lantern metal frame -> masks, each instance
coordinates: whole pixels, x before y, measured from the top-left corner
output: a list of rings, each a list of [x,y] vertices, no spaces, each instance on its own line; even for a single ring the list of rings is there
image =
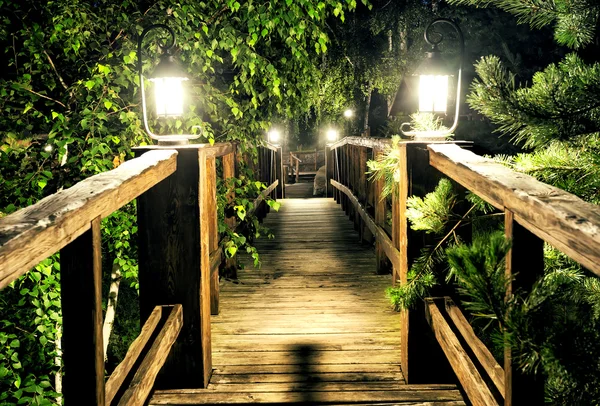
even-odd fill
[[[447,24],[451,26],[457,34],[459,42],[459,61],[456,90],[456,101],[454,121],[451,127],[443,130],[421,131],[409,130],[411,123],[403,123],[400,130],[403,135],[416,137],[444,137],[454,132],[458,125],[460,110],[461,87],[463,63],[465,50],[463,33],[458,25],[452,20],[445,18],[439,18],[432,21],[426,28],[424,34],[424,38],[427,43],[432,46],[431,52],[427,52],[426,60],[421,64],[420,68],[425,65],[431,69],[435,66],[437,69],[441,64],[441,52],[437,46],[444,41],[444,37],[442,33],[436,32],[439,38],[436,40],[431,37],[431,29],[438,24]]]
[[[152,24],[144,29],[138,39],[137,55],[138,61],[138,69],[141,92],[143,120],[145,130],[149,137],[157,141],[159,145],[169,145],[188,144],[190,140],[199,138],[202,134],[174,134],[162,135],[156,134],[151,130],[148,122],[148,118],[145,87],[145,82],[143,72],[143,53],[142,51],[144,39],[150,32],[158,29],[167,31],[170,37],[168,41],[163,44],[159,42],[158,45],[162,52],[161,59],[155,70],[155,73],[159,72],[164,75],[170,69],[182,71],[177,65],[173,55],[176,45],[176,37],[174,31],[168,26],[164,24]],[[192,128],[201,128],[199,125]]]

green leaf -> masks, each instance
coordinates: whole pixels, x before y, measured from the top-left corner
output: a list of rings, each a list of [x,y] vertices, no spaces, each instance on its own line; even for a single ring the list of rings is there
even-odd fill
[[[88,90],[92,90],[94,87],[96,83],[95,81],[89,80],[85,82],[85,86],[86,86]]]

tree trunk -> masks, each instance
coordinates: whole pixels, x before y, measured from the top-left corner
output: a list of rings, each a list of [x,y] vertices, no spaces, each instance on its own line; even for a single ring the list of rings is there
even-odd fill
[[[369,116],[371,100],[372,97],[373,85],[372,81],[369,81],[367,91],[366,101],[365,105],[364,122],[364,130],[366,131],[369,127]]]
[[[118,263],[114,263],[112,268],[111,277],[111,283],[108,296],[106,312],[103,327],[104,360],[107,360],[107,349],[114,322],[115,315],[121,278],[121,271]]]

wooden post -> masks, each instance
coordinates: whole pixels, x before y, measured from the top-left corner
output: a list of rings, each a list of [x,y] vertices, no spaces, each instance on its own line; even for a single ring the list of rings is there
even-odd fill
[[[62,346],[64,367],[63,384],[63,395],[69,405],[81,404],[103,406],[105,402],[104,363],[102,325],[102,273],[100,216],[92,221],[91,228],[62,249],[60,253],[63,326]]]
[[[424,233],[410,229],[406,216],[407,200],[409,196],[416,196],[423,197],[428,193],[433,191],[441,178],[441,173],[427,164],[429,160],[429,153],[427,149],[427,142],[404,142],[399,145],[401,176],[398,188],[398,193],[393,200],[392,208],[393,226],[392,234],[394,245],[400,250],[400,267],[393,269],[393,280],[402,284],[407,283],[407,277],[410,267],[416,258],[420,255],[420,251],[426,243]],[[401,364],[407,383],[449,383],[452,376],[452,371],[443,353],[430,333],[425,316],[425,309],[423,303],[419,303],[415,308],[401,314]],[[437,364],[435,370],[429,367],[433,363]]]
[[[276,153],[275,168],[276,166],[276,178],[279,182],[276,193],[276,198],[281,199],[285,197],[285,185],[286,181],[283,168],[283,150],[280,146]]]
[[[513,279],[507,290],[507,298],[513,291],[518,289],[526,294],[530,292],[533,285],[544,272],[544,257],[543,253],[544,241],[533,234],[517,222],[512,211],[505,209],[505,236],[512,241],[512,246],[505,259],[507,277]],[[505,406],[522,405],[535,405],[544,403],[544,377],[540,375],[525,375],[514,366],[512,360],[512,351],[509,346],[505,346],[504,359],[505,389]]]
[[[207,386],[212,369],[210,322],[210,269],[209,258],[210,220],[209,211],[214,211],[214,197],[209,193],[214,188],[209,184],[216,180],[206,178],[207,159],[206,152],[192,145],[170,148],[178,150],[177,171],[172,175],[149,190],[138,198],[140,313],[142,325],[157,305],[181,304],[183,308],[183,327],[156,382],[156,387],[165,389],[202,388]],[[150,149],[159,149],[164,147],[152,146],[135,149],[138,155]]]
[[[375,208],[374,219],[375,223],[380,227],[385,228],[386,216],[386,200],[382,198],[382,194],[385,181],[382,177],[374,182],[374,210]],[[376,238],[375,246],[377,264],[376,265],[378,274],[384,274],[389,272],[389,262],[383,248],[380,240]],[[385,152],[380,149],[374,150],[374,159],[376,159]],[[395,224],[394,220],[391,224]]]
[[[333,153],[332,149],[326,145],[324,155],[325,159],[326,173],[325,197],[329,197],[335,195],[330,191],[333,189],[329,181],[334,177],[334,168],[335,162],[333,157]]]

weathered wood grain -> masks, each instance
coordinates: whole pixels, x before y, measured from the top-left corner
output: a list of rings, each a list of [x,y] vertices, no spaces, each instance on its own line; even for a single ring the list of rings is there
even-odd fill
[[[458,330],[477,358],[479,362],[487,373],[498,390],[503,397],[505,392],[505,382],[504,371],[484,344],[476,335],[473,329],[460,310],[451,298],[445,296],[445,307],[446,311]]]
[[[499,209],[507,209],[513,212],[516,221],[530,231],[566,254],[596,274],[600,276],[600,207],[586,202],[569,193],[538,181],[530,176],[513,171],[506,167],[489,159],[478,156],[455,145],[430,145],[430,164]]]
[[[167,358],[168,354],[176,339],[181,329],[183,323],[182,306],[176,303],[169,312],[168,318],[159,333],[134,376],[130,385],[121,398],[118,404],[120,406],[141,406],[145,404],[152,389],[156,378],[160,370]]]
[[[498,405],[498,403],[491,393],[475,366],[468,356],[455,335],[439,310],[433,299],[426,297],[425,302],[426,316],[428,321],[437,340],[449,361],[469,400],[475,406],[485,406]]]
[[[174,172],[176,168],[176,151],[170,150],[149,152],[143,156],[124,163],[114,170],[93,176],[69,188],[58,192],[41,200],[37,203],[0,219],[0,289],[5,287],[42,260],[58,251],[89,229],[93,218],[107,216],[135,198]]]
[[[102,324],[102,261],[101,254],[102,246],[100,225],[101,221],[100,216],[92,220],[89,229],[61,250],[61,298],[63,318],[63,334],[62,338],[64,370],[63,383],[63,395],[67,402],[80,402],[91,405],[103,406],[105,402],[104,364]]]
[[[140,333],[129,347],[126,355],[122,362],[115,368],[106,383],[105,388],[105,404],[109,406],[133,367],[143,350],[149,342],[157,326],[161,319],[163,307],[157,305],[144,324]]]

